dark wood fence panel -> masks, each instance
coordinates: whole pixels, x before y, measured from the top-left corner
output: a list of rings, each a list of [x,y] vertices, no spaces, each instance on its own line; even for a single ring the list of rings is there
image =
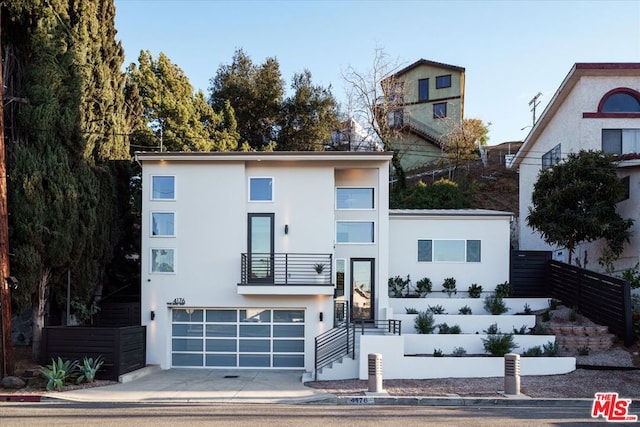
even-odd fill
[[[134,326],[139,326],[141,323],[141,310],[139,302],[134,302],[132,303],[100,303],[100,310],[96,315],[97,319],[97,325],[100,327],[111,327]]]
[[[106,328],[71,326],[56,326],[54,327],[45,327],[43,331],[43,359],[40,363],[49,364],[52,358],[58,358],[81,361],[85,357],[92,357],[103,356],[104,364],[98,373],[97,378],[117,381],[120,375],[142,368],[146,365],[146,326],[134,326],[115,328]]]
[[[626,281],[556,261],[550,260],[549,265],[549,283],[552,297],[560,300],[565,305],[569,307],[576,307],[583,314],[591,320],[599,324],[608,326],[610,331],[624,340],[625,345],[630,346],[634,341],[630,285]]]
[[[510,259],[510,273],[509,282],[512,287],[512,297],[549,297],[549,292],[546,275],[548,261],[551,260],[552,255],[550,251],[512,251]]]

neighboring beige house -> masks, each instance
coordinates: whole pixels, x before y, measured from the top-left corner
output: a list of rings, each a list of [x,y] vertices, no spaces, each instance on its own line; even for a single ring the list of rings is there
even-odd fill
[[[634,267],[640,260],[640,63],[575,63],[512,161],[512,168],[519,170],[520,186],[519,210],[520,214],[520,229],[519,246],[521,250],[555,250],[555,258],[567,262],[567,251],[562,248],[551,248],[544,242],[539,234],[527,226],[526,220],[531,204],[532,189],[540,171],[562,161],[567,154],[585,150],[600,150],[617,155],[619,175],[628,187],[628,197],[617,205],[621,217],[635,219],[631,241],[615,265],[617,271]],[[586,254],[589,270],[603,270],[598,261],[604,247],[603,241],[597,241],[578,245],[574,256],[583,262]]]
[[[463,120],[464,106],[465,68],[427,60],[421,59],[382,80],[394,79],[393,85],[400,85],[398,92],[401,99],[395,104],[399,109],[389,113],[389,123],[400,130],[399,137],[392,139],[391,146],[401,152],[401,163],[405,170],[415,169],[442,157],[441,141],[444,135]]]
[[[330,151],[383,151],[383,147],[374,131],[368,131],[354,119],[350,118],[340,123],[340,129],[332,132],[331,143],[325,148]]]

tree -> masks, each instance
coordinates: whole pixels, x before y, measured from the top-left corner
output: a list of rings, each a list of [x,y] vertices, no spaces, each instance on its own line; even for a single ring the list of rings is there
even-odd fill
[[[394,151],[392,163],[396,177],[397,186],[401,189],[405,187],[405,175],[399,159],[399,153],[391,148],[391,141],[393,137],[401,137],[401,126],[394,126],[394,116],[403,111],[405,93],[406,89],[400,80],[396,78],[394,72],[400,68],[399,64],[391,61],[382,48],[376,48],[371,69],[365,72],[359,71],[350,66],[342,72],[342,76],[347,85],[347,96],[350,102],[347,107],[351,115],[358,121],[366,124],[375,134],[383,146],[385,151]]]
[[[282,103],[284,92],[284,82],[281,77],[278,61],[274,58],[267,58],[263,64],[255,65],[250,58],[242,49],[238,49],[235,53],[231,64],[221,65],[218,69],[215,77],[210,80],[210,103],[217,112],[222,112],[227,105],[231,107],[235,113],[241,143],[246,143],[250,148],[260,150],[276,139],[278,126],[281,119]]]
[[[333,131],[339,127],[337,102],[331,92],[331,88],[325,88],[319,85],[313,85],[310,71],[306,70],[293,76],[291,88],[295,91],[293,95],[285,100],[283,104],[282,122],[279,137],[278,149],[283,150],[322,151],[325,144],[329,142]]]
[[[449,131],[443,136],[442,141],[443,148],[447,155],[449,163],[452,169],[452,173],[450,177],[454,177],[457,170],[463,163],[472,160],[477,159],[479,155],[479,148],[486,145],[489,139],[488,135],[490,123],[485,125],[482,120],[473,118],[474,119],[454,120],[448,120],[448,125]]]
[[[569,252],[569,263],[571,263],[574,250],[577,244],[596,240],[602,238],[606,239],[611,253],[616,257],[622,254],[624,243],[628,241],[633,220],[622,218],[616,211],[616,203],[622,199],[624,188],[616,173],[616,169],[611,156],[598,151],[582,151],[568,155],[566,161],[541,172],[534,186],[532,197],[532,206],[526,219],[528,225],[540,233],[547,244],[566,247]]]
[[[63,299],[67,273],[71,272],[73,296],[84,302],[97,298],[107,267],[113,256],[113,247],[119,239],[119,229],[114,225],[120,207],[114,201],[117,188],[113,166],[114,160],[128,159],[129,147],[127,137],[135,120],[131,115],[136,92],[126,93],[124,76],[120,70],[125,55],[115,38],[113,1],[94,1],[79,2],[17,0],[2,3],[2,35],[7,91],[12,98],[29,100],[25,103],[13,103],[4,111],[13,127],[6,142],[10,165],[8,186],[10,218],[10,242],[12,254],[12,272],[21,284],[11,297],[17,309],[33,308],[33,356],[39,358],[39,344],[47,299],[55,309]]]
[[[133,63],[128,66],[127,73],[132,83],[136,86],[142,100],[144,123],[136,131],[134,141],[136,145],[155,147],[162,144],[162,151],[227,151],[236,149],[239,137],[236,131],[234,114],[229,104],[222,103],[219,114],[207,103],[204,94],[200,91],[195,93],[185,73],[162,52],[155,61],[150,51],[141,51],[138,60],[138,64]]]

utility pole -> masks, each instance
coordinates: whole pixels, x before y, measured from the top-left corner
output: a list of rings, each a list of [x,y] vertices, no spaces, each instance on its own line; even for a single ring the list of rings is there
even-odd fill
[[[2,324],[2,347],[3,351],[2,364],[2,376],[10,376],[14,374],[11,304],[9,281],[10,274],[9,265],[8,211],[7,200],[7,186],[5,148],[4,123],[4,102],[3,67],[1,61],[2,56],[0,53],[0,291],[0,304]],[[0,41],[0,52],[2,46]]]
[[[539,104],[540,103],[539,99],[542,95],[542,93],[538,91],[538,94],[533,97],[530,101],[528,105],[532,107],[531,110],[533,114],[533,118],[532,125],[535,126],[536,118],[536,108]]]

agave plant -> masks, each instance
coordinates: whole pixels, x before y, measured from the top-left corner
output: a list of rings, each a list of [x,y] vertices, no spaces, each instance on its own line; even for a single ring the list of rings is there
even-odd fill
[[[82,373],[78,376],[77,381],[78,384],[84,381],[91,383],[95,380],[95,376],[97,372],[104,363],[102,356],[98,356],[96,359],[84,357],[82,364],[78,365],[78,370]]]
[[[71,378],[75,373],[78,368],[78,362],[76,361],[67,360],[63,361],[59,356],[56,362],[52,357],[52,364],[47,366],[40,366],[40,374],[47,380],[46,390],[49,391],[56,389],[61,392],[65,382],[65,381]]]

